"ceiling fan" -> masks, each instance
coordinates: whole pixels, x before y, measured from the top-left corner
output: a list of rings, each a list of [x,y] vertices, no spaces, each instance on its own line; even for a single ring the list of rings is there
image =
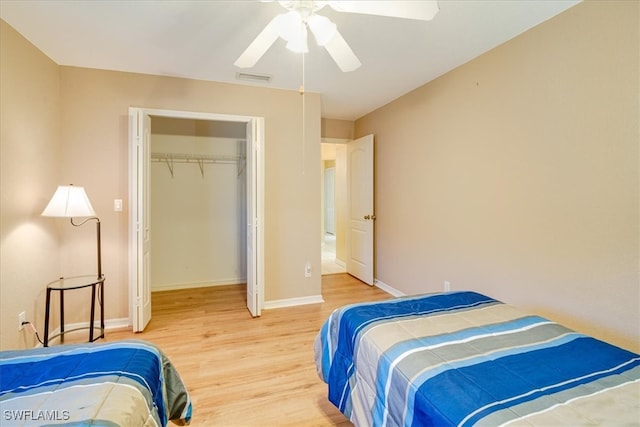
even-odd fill
[[[389,1],[375,0],[371,1],[359,0],[346,1],[294,0],[280,0],[279,2],[288,12],[280,14],[273,18],[234,63],[238,68],[252,68],[279,37],[287,41],[287,48],[295,52],[306,53],[308,49],[307,40],[307,29],[310,29],[319,45],[324,47],[342,71],[347,72],[355,70],[362,65],[352,50],[337,29],[335,24],[326,17],[316,13],[327,5],[336,11],[429,21],[440,11],[436,0],[405,1],[393,0]]]

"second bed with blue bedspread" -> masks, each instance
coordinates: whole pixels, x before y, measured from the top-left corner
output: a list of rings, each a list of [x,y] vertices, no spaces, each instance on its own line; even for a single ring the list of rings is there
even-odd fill
[[[511,423],[533,425],[606,425],[637,424],[640,419],[640,357],[636,354],[571,330],[542,317],[529,315],[489,297],[473,292],[453,292],[350,305],[333,312],[316,338],[315,349],[316,364],[320,377],[328,384],[329,400],[355,424],[361,426],[389,426],[502,425]]]

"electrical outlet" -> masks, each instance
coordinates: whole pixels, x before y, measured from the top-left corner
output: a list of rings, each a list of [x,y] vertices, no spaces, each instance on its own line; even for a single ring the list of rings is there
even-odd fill
[[[305,266],[305,277],[311,277],[311,266],[309,262],[307,262]]]
[[[444,292],[449,292],[451,289],[451,283],[448,281],[444,281]]]
[[[18,330],[21,331],[22,331],[24,327],[23,323],[26,322],[26,312],[23,311],[18,314]]]

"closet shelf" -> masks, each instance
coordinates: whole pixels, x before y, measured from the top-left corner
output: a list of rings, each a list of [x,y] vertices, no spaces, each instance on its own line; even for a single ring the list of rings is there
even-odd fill
[[[164,162],[168,167],[173,179],[174,176],[174,163],[193,163],[199,166],[203,179],[204,177],[204,164],[235,164],[239,166],[238,172],[238,176],[242,175],[245,165],[245,157],[238,155],[214,155],[198,154],[151,152],[151,162]]]

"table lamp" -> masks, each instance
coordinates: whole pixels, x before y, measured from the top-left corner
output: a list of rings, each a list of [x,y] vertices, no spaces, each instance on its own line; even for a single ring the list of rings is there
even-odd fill
[[[70,185],[66,186],[59,185],[53,196],[41,215],[47,217],[59,217],[70,218],[70,221],[73,226],[80,226],[91,220],[96,220],[97,224],[97,260],[98,278],[102,277],[101,256],[101,236],[100,221],[95,212],[83,187]],[[74,217],[79,218],[86,218],[78,223],[74,222]]]

